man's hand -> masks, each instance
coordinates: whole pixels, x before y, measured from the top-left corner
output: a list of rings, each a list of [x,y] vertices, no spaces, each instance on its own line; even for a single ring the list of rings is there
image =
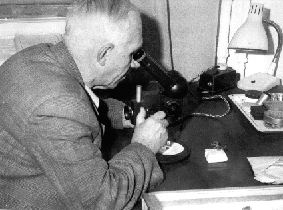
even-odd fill
[[[127,119],[123,118],[123,128],[134,128],[134,126],[131,122],[130,120],[125,120]]]
[[[154,114],[146,119],[145,120],[146,113],[145,109],[141,106],[140,112],[137,116],[136,121],[136,126],[134,130],[133,139],[132,137],[132,142],[137,142],[142,144],[149,148],[155,155],[159,150],[160,150],[162,146],[164,146],[168,138],[168,134],[167,130],[168,122],[166,119],[164,119],[166,115],[163,111],[159,111]]]

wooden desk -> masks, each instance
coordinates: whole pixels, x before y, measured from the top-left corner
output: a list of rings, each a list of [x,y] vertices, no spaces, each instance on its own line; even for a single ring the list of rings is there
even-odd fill
[[[172,191],[180,192],[182,196],[187,196],[191,193],[196,194],[200,191],[207,194],[216,193],[213,189],[227,189],[237,187],[241,187],[240,191],[232,191],[236,194],[249,193],[254,196],[257,192],[268,193],[270,189],[262,188],[267,186],[254,179],[253,171],[246,157],[267,156],[279,156],[283,155],[283,133],[264,133],[257,131],[249,121],[228,98],[228,94],[243,93],[238,90],[229,90],[222,95],[230,102],[231,110],[225,117],[219,118],[200,117],[192,116],[180,126],[181,130],[179,138],[175,141],[186,145],[191,151],[190,157],[174,164],[162,164],[161,166],[165,174],[165,179],[163,183],[155,188],[150,193],[158,193],[161,191],[174,192]],[[207,163],[204,153],[205,149],[212,148],[213,141],[217,141],[227,148],[226,153],[229,161],[221,163]],[[112,156],[125,146],[130,143],[132,133],[131,129],[125,129],[118,132],[111,132],[117,136],[117,141],[112,142],[112,147],[110,150],[107,143],[108,155]],[[198,107],[196,111],[211,114],[221,114],[225,112],[227,108],[223,100],[214,100],[212,101],[203,101]],[[278,190],[271,187],[271,191],[275,191],[276,198],[282,199],[281,192],[282,190],[279,186]],[[141,209],[141,203],[137,203],[136,209]],[[179,131],[179,126],[173,128],[174,131]],[[257,199],[262,199],[262,197],[253,196]],[[205,189],[214,191],[203,192]],[[250,189],[245,187],[260,187]],[[189,190],[182,194],[183,190]],[[219,192],[223,194],[221,190]]]
[[[219,118],[200,117],[194,116],[185,121],[181,129],[181,133],[179,137],[176,141],[186,145],[191,151],[190,157],[180,162],[172,164],[165,164],[161,165],[164,171],[166,177],[164,181],[160,186],[156,187],[153,191],[166,191],[177,190],[200,189],[206,189],[230,187],[241,187],[265,185],[254,179],[252,169],[246,157],[283,155],[283,133],[263,133],[256,130],[248,120],[229,99],[228,95],[234,93],[242,93],[237,90],[229,90],[222,95],[230,102],[231,110],[225,117]],[[105,142],[104,150],[107,155],[106,159],[110,158],[124,147],[129,144],[132,134],[132,129],[125,129],[120,131],[108,132],[113,136],[105,139],[116,140],[111,142]],[[213,148],[211,144],[215,141],[217,141],[227,148],[228,161],[221,163],[207,163],[204,153],[206,149]],[[227,108],[223,100],[213,100],[211,101],[203,101],[199,106],[196,111],[205,113],[216,114],[223,114]],[[178,126],[173,129],[178,131]]]
[[[189,158],[180,162],[172,164],[162,165],[166,178],[162,184],[152,191],[190,190],[191,189],[206,189],[230,187],[243,187],[265,185],[254,179],[252,169],[246,157],[283,155],[283,133],[263,133],[256,130],[252,125],[230,100],[231,109],[230,113],[224,117],[220,118],[196,117],[192,117],[185,122],[179,138],[177,141],[188,146],[191,150],[191,154]],[[227,148],[226,153],[229,161],[221,163],[207,163],[204,153],[206,149],[213,148],[211,144],[215,141],[217,141]],[[226,104],[221,100],[216,100],[212,101],[203,101],[197,110],[204,113],[220,114],[226,111]],[[227,95],[235,92],[235,90],[222,94],[228,99]]]

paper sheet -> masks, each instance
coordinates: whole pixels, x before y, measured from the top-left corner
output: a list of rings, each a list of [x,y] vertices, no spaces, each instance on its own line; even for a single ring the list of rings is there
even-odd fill
[[[283,182],[283,156],[264,156],[262,157],[248,157],[248,160],[250,163],[254,172],[255,179],[263,183],[276,184],[282,184]]]

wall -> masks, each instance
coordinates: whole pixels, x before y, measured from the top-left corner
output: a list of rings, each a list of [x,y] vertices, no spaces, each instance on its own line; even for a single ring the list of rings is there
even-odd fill
[[[169,39],[168,29],[167,10],[166,0],[131,0],[131,2],[135,4],[142,11],[143,31],[143,47],[146,51],[152,57],[163,65],[167,69],[171,69],[170,53],[169,46],[170,46]]]
[[[198,1],[200,0],[168,0],[169,4],[170,24],[172,40],[172,47],[173,65],[174,69],[180,72],[188,80],[190,80],[203,71],[215,64],[217,38],[218,20],[220,0]],[[168,30],[168,25],[167,0],[149,0],[146,4],[144,0],[131,0],[138,6],[151,18],[158,22],[150,21],[146,21],[147,26],[144,29],[145,38],[144,43],[145,46],[156,60],[160,61],[166,69],[171,70],[172,68],[170,54],[170,46]]]
[[[175,70],[179,71],[189,80],[208,68],[215,65],[216,49],[217,42],[218,20],[220,0],[211,0],[207,1],[203,0],[170,0],[171,14],[171,21],[173,54]]]

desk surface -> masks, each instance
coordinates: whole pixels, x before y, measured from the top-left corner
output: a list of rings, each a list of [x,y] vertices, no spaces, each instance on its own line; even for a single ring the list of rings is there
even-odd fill
[[[263,133],[256,130],[253,126],[230,100],[231,110],[225,117],[219,118],[200,117],[194,116],[188,119],[181,127],[181,132],[179,138],[175,141],[186,145],[191,151],[190,157],[174,164],[165,164],[161,165],[165,174],[165,181],[159,186],[152,191],[166,191],[177,190],[200,189],[222,188],[227,187],[242,187],[264,185],[256,180],[254,178],[252,169],[246,157],[283,155],[283,133]],[[204,155],[205,149],[212,148],[213,141],[217,141],[227,148],[226,153],[229,161],[221,163],[207,163]],[[223,114],[227,108],[223,100],[215,100],[211,101],[203,101],[196,110],[204,113],[215,114]],[[112,150],[108,153],[114,154],[130,142],[124,139],[131,139],[131,133],[128,129],[121,131],[119,135],[124,136],[112,144]],[[234,90],[223,93],[223,95],[228,100],[228,94],[237,93],[238,92]],[[109,146],[109,142],[106,144]]]
[[[253,171],[246,157],[283,155],[283,133],[263,133],[256,130],[252,125],[230,100],[231,110],[229,114],[222,118],[192,117],[186,121],[183,127],[179,139],[176,141],[188,146],[191,150],[191,154],[189,158],[180,162],[169,165],[162,165],[166,178],[162,184],[152,191],[186,190],[191,189],[205,189],[229,187],[241,187],[263,185],[263,184],[254,179]],[[221,163],[207,163],[204,155],[205,149],[212,148],[213,141],[217,141],[227,148],[226,153],[229,161]],[[197,110],[205,113],[218,114],[225,112],[226,108],[224,101],[218,100],[212,101],[203,101]],[[228,99],[227,95],[236,91],[229,91],[223,95]]]

